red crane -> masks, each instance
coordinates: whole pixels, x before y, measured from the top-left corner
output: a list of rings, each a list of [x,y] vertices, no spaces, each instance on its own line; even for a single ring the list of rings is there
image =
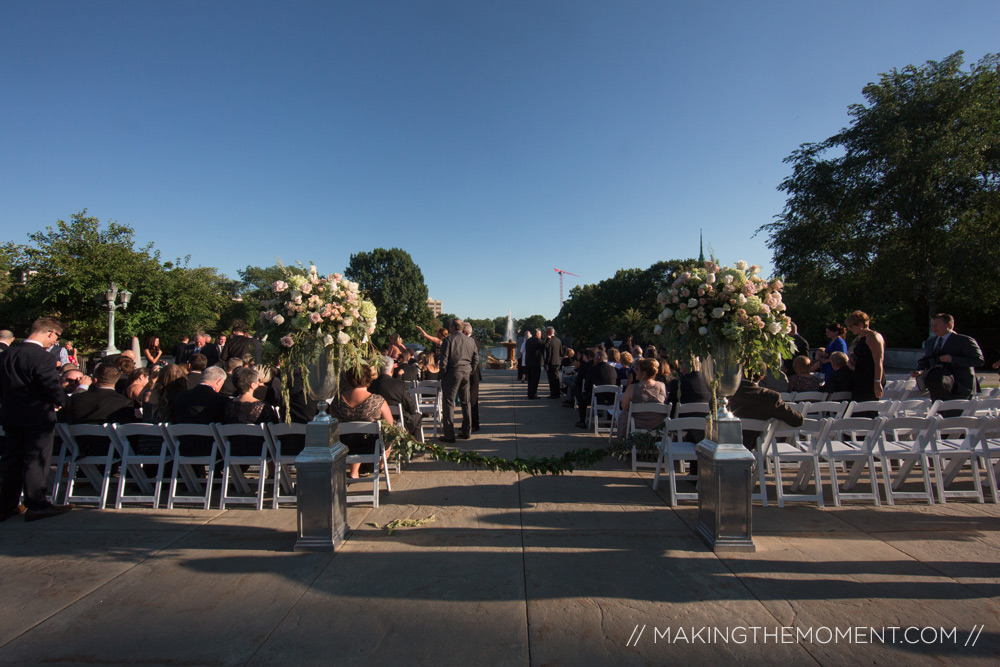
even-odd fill
[[[564,274],[579,277],[578,274],[572,273],[558,268],[553,269],[559,274],[560,288],[560,311],[564,303],[563,294],[564,294],[563,287],[563,278]]]

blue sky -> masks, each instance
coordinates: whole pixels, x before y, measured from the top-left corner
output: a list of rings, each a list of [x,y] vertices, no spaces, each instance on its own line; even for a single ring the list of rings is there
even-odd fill
[[[965,51],[967,64],[999,49],[1000,3],[992,0],[841,2],[523,1],[207,2],[1,1],[0,9],[0,241],[26,242],[26,235],[80,211],[133,226],[140,246],[152,240],[165,259],[190,254],[192,265],[214,266],[232,277],[244,266],[314,261],[322,272],[342,271],[352,253],[385,246],[406,248],[423,271],[431,296],[462,317],[556,315],[559,306],[557,267],[580,275],[565,284],[596,283],[624,267],[646,268],[657,260],[697,255],[699,228],[719,260],[772,264],[765,236],[754,232],[781,211],[784,199],[776,188],[789,171],[782,162],[800,143],[824,139],[848,123],[847,108],[881,72]]]

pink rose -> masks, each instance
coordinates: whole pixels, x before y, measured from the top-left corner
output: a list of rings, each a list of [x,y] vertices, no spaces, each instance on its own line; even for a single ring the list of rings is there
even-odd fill
[[[293,346],[294,342],[290,335],[286,335],[280,339],[281,345],[289,348]]]
[[[320,313],[316,312],[311,312],[309,315],[310,322],[313,324],[317,324],[321,322],[323,318]]]

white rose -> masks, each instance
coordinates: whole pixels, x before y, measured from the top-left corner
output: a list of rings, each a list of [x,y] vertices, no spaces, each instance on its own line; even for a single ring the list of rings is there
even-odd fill
[[[716,319],[722,318],[725,314],[725,309],[721,307],[716,307],[711,311],[711,316]]]
[[[662,312],[662,314],[667,318],[671,318],[674,314],[674,310],[670,308],[665,308]]]
[[[694,308],[698,306],[699,304],[698,299],[694,298],[690,298],[687,303],[688,308]]]
[[[666,321],[667,317],[668,317],[665,312],[665,311],[660,313],[658,317],[658,321],[662,323],[662,322]]]
[[[350,326],[354,323],[354,319],[352,317],[348,316],[343,319],[343,324],[346,328]]]
[[[342,332],[338,332],[336,339],[337,343],[341,345],[345,345],[350,342],[350,337],[345,332],[341,331]]]
[[[780,323],[776,322],[772,322],[767,325],[768,332],[773,335],[781,332],[782,327]]]
[[[742,305],[746,304],[747,300],[746,296],[741,293],[736,296],[738,305]]]
[[[272,321],[275,325],[279,326],[283,324],[285,320],[283,316],[279,314],[277,314],[273,317]]]
[[[328,334],[324,336],[323,342],[324,346],[329,346],[333,344],[334,340],[332,335]]]
[[[741,260],[736,263],[736,267],[738,270],[745,271],[748,267],[747,261]]]
[[[715,283],[716,281],[716,274],[713,273],[709,273],[706,278],[706,282],[711,285]]]
[[[667,298],[667,294],[664,292],[660,292],[657,296],[657,301],[662,305],[666,303]]]
[[[659,324],[654,327],[654,334],[659,335],[663,334],[663,327]]]
[[[700,335],[704,336],[708,334],[708,330],[706,326],[703,326],[699,327],[698,332]]]
[[[349,289],[354,292],[357,292],[359,289],[359,284],[356,282],[350,282],[349,285]]]

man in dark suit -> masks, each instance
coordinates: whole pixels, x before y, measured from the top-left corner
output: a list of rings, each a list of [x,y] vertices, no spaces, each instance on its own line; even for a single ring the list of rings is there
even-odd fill
[[[15,338],[10,330],[0,330],[0,356],[9,349],[14,342]]]
[[[383,397],[388,404],[393,408],[397,405],[402,405],[404,416],[404,426],[411,435],[418,435],[423,415],[419,410],[403,379],[392,376],[395,364],[391,357],[383,356],[383,365],[380,376],[373,381],[369,387],[369,392]],[[396,411],[392,411],[395,418]]]
[[[562,347],[561,342],[555,335],[554,327],[548,326],[545,331],[546,337],[543,349],[543,356],[548,378],[550,393],[550,399],[557,399],[561,398],[561,393],[559,372],[562,361]]]
[[[931,320],[931,329],[933,336],[924,343],[925,354],[918,362],[918,369],[924,371],[936,366],[941,366],[955,378],[950,392],[939,382],[928,382],[927,386],[932,400],[946,400],[960,398],[970,399],[976,390],[975,367],[985,364],[985,360],[978,343],[971,337],[959,334],[954,331],[954,318],[950,314],[938,313]],[[914,378],[920,373],[914,372]]]
[[[222,349],[219,360],[225,362],[232,358],[240,359],[242,361],[244,355],[249,353],[254,354],[254,347],[252,339],[249,337],[247,324],[242,319],[234,319],[231,324],[232,335],[226,340],[225,345]]]
[[[218,393],[226,379],[226,372],[216,365],[205,370],[201,375],[201,383],[196,387],[178,394],[171,404],[173,423],[200,424],[223,423],[225,415],[225,407],[230,399]],[[211,439],[190,437],[181,440],[182,455],[193,456],[207,455],[211,450]]]
[[[188,390],[193,389],[201,384],[203,371],[208,367],[207,358],[201,352],[190,355],[187,364],[188,370],[188,374],[186,378]]]
[[[114,390],[120,374],[115,365],[101,364],[95,369],[94,376],[95,382],[89,391],[72,394],[58,416],[60,422],[74,424],[133,423],[139,421],[135,413],[136,404],[132,400]],[[108,442],[106,438],[86,436],[77,439],[81,455],[86,456],[107,451]]]
[[[174,347],[171,354],[173,355],[175,364],[185,364],[187,361],[187,356],[185,351],[189,344],[189,340],[188,336],[183,336],[180,340]]]
[[[399,378],[406,382],[419,382],[421,379],[419,366],[413,363],[413,351],[406,349],[400,353],[397,362],[398,364],[396,374]]]
[[[19,501],[23,489],[25,520],[30,521],[51,517],[72,510],[72,505],[53,505],[47,499],[47,482],[56,420],[55,409],[64,405],[67,399],[61,385],[55,357],[45,350],[59,339],[64,327],[57,318],[47,317],[34,321],[30,335],[21,345],[0,355],[0,394],[2,398],[5,435],[0,453],[0,521],[19,515],[22,511]]]
[[[451,325],[451,333],[442,344],[440,366],[440,373],[443,398],[443,425],[444,435],[440,440],[447,443],[455,443],[454,416],[456,395],[461,403],[463,416],[461,438],[466,439],[471,438],[472,419],[470,401],[470,377],[472,370],[479,365],[479,353],[477,344],[473,339],[462,334],[463,322],[456,318]]]
[[[803,415],[787,406],[781,398],[780,394],[771,390],[760,387],[754,381],[744,378],[735,394],[728,399],[728,405],[735,416],[740,418],[766,420],[774,418],[796,427],[801,426],[804,421]],[[759,433],[750,431],[743,431],[744,446],[748,449],[752,450],[756,448],[756,443]]]
[[[478,432],[480,428],[479,395],[480,385],[482,381],[482,358],[480,354],[478,365],[472,369],[470,376],[470,406],[472,418],[472,432]],[[473,334],[473,327],[468,323],[463,324],[463,334],[468,337],[472,338]]]
[[[845,353],[837,351],[830,354],[829,359],[833,371],[826,382],[818,389],[829,394],[841,392],[849,392],[853,391],[855,379],[853,370],[848,366],[849,358]]]
[[[541,367],[544,348],[544,344],[541,340],[541,330],[529,330],[530,336],[525,343],[525,357],[527,369],[528,386],[527,393],[529,399],[533,399],[537,398],[537,393],[541,372]]]
[[[579,402],[579,420],[576,426],[587,429],[586,418],[587,410],[590,406],[594,387],[601,385],[613,385],[618,383],[618,375],[616,369],[608,363],[608,357],[605,349],[597,349],[594,364],[587,372],[583,384],[583,389]],[[603,404],[609,404],[613,397],[605,394],[600,396],[598,400]]]

